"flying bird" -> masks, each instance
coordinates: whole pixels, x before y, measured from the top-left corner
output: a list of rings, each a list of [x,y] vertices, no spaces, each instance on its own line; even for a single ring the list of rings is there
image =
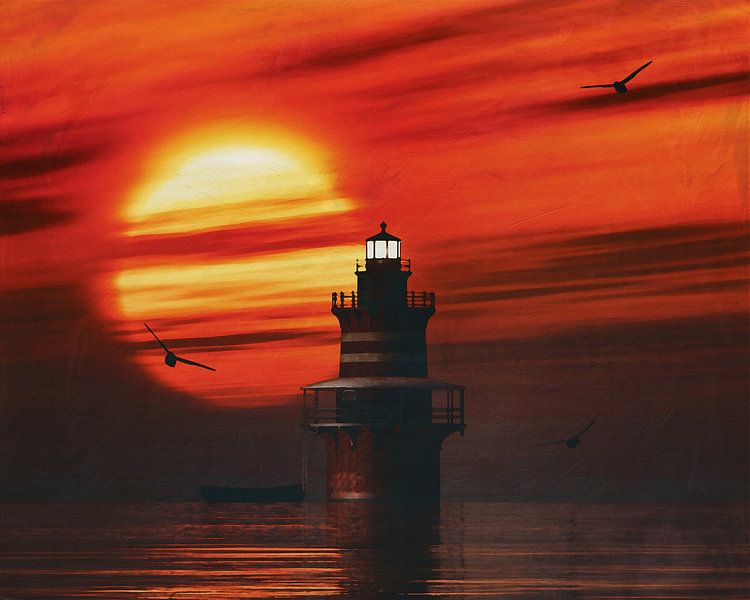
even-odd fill
[[[628,90],[625,84],[632,80],[637,74],[651,64],[654,61],[649,61],[637,69],[621,81],[616,81],[611,84],[601,84],[581,86],[581,88],[597,88],[599,87],[604,88],[613,87],[617,93],[623,94],[627,92]]]
[[[577,447],[581,443],[580,436],[584,433],[594,424],[595,420],[592,420],[589,424],[585,426],[582,430],[578,432],[571,437],[563,440],[559,440],[544,442],[536,445],[536,447],[551,445],[564,444],[568,447],[572,449]]]
[[[191,360],[185,359],[176,355],[166,347],[166,346],[158,337],[150,327],[144,322],[144,325],[156,340],[166,353],[164,361],[169,367],[175,367],[177,362],[178,362],[203,368],[212,371],[216,371],[216,369]]]

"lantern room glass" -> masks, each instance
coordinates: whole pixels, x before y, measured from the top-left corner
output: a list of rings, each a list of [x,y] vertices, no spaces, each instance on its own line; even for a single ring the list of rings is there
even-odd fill
[[[401,242],[397,240],[366,240],[366,259],[400,259]]]
[[[387,250],[388,258],[399,258],[400,254],[399,249],[400,242],[391,239],[388,243],[388,248]]]

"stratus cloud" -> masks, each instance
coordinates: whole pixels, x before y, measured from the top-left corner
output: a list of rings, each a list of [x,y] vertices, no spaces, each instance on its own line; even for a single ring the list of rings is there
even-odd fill
[[[64,208],[60,205],[61,199],[44,197],[21,200],[0,200],[0,236],[8,236],[43,229],[67,222],[75,216],[75,212]]]

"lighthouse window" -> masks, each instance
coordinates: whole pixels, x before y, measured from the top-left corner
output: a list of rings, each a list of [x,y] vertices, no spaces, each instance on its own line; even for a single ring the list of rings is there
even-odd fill
[[[374,242],[372,241],[368,241],[366,245],[366,255],[367,259],[370,259],[374,258]]]
[[[377,259],[382,258],[386,258],[386,241],[382,240],[375,240],[375,258]]]
[[[399,257],[398,246],[398,242],[396,241],[388,241],[388,257],[391,258],[397,258]]]

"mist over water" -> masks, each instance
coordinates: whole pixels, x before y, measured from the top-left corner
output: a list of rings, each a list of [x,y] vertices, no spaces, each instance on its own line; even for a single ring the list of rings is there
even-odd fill
[[[549,503],[447,503],[440,505],[387,505],[359,503],[249,505],[159,504],[0,504],[0,598],[136,598],[151,599],[341,597],[362,598],[422,597],[552,599],[676,598],[685,599],[742,598],[750,595],[747,507],[740,505],[675,505]]]

